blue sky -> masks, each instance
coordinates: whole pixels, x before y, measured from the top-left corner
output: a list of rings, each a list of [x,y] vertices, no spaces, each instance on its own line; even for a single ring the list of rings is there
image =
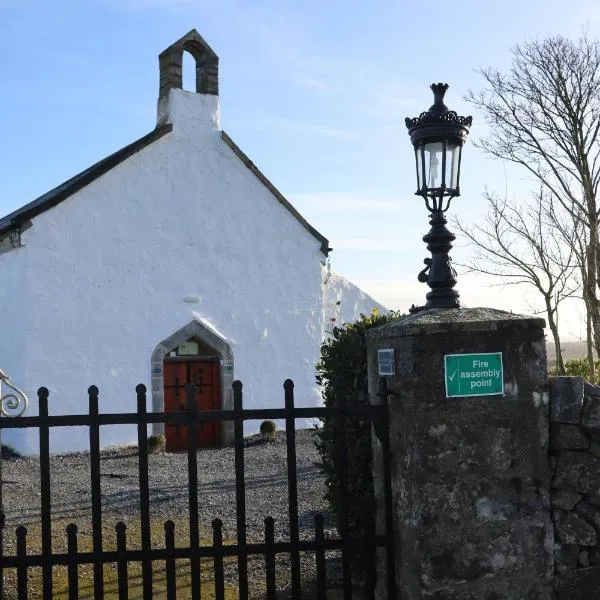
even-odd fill
[[[429,2],[325,0],[0,0],[0,102],[3,118],[0,170],[0,212],[5,215],[109,154],[155,127],[159,52],[192,28],[196,28],[220,57],[221,125],[268,177],[316,228],[331,240],[333,267],[390,307],[406,310],[412,303],[422,304],[427,288],[415,280],[427,251],[420,237],[428,230],[427,214],[421,200],[414,196],[414,160],[403,118],[415,116],[431,104],[430,82],[448,81],[447,104],[461,114],[473,114],[472,138],[486,135],[484,120],[462,98],[468,89],[481,89],[484,80],[475,72],[479,66],[509,67],[511,46],[526,40],[557,34],[575,37],[585,28],[591,37],[600,36],[600,6],[596,0],[508,0]],[[462,196],[454,201],[450,212],[470,224],[485,211],[482,195],[485,186],[517,198],[532,187],[523,174],[489,159],[469,143],[463,152]],[[517,312],[532,312],[536,299],[524,290],[489,288],[485,279],[463,275],[458,286],[464,304],[494,306]],[[563,326],[564,334],[576,337],[581,331],[577,310],[572,306]],[[458,241],[452,256],[459,261],[469,253]]]

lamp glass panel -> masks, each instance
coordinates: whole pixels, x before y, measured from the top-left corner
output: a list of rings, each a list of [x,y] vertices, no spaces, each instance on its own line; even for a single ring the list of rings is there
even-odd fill
[[[460,146],[457,144],[453,144],[449,142],[447,145],[446,154],[446,186],[448,189],[455,190],[458,188],[458,179],[460,159]]]
[[[420,189],[426,192],[428,185],[429,161],[430,157],[428,152],[426,150],[426,145],[422,145],[420,149],[421,159],[421,185]]]
[[[457,173],[456,177],[457,185],[457,189],[459,188],[460,184],[461,165],[462,155],[462,146],[459,146],[457,152]]]
[[[416,169],[417,175],[417,191],[421,191],[423,183],[423,175],[422,177],[423,169],[423,156],[421,147],[417,147],[415,150]]]
[[[426,171],[426,184],[428,189],[441,187],[443,183],[443,146],[442,142],[432,142],[425,144],[424,148]]]

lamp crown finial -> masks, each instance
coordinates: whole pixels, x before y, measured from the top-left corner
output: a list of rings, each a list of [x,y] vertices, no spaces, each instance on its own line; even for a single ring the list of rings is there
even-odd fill
[[[429,111],[433,114],[439,114],[443,113],[448,112],[448,108],[444,103],[444,96],[449,86],[447,83],[443,83],[432,83],[430,86],[434,96],[434,104],[430,107]]]

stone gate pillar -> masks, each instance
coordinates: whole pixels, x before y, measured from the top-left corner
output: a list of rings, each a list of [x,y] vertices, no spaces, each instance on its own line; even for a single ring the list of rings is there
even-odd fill
[[[549,511],[548,402],[544,320],[486,308],[425,310],[368,331],[368,368],[371,403],[379,403],[378,389],[383,372],[387,384],[390,413],[390,440],[394,518],[396,597],[400,600],[501,600],[550,598],[553,569],[553,529]],[[382,484],[375,473],[375,484],[379,507]],[[384,586],[379,586],[378,599],[385,598]],[[380,451],[375,440],[374,452]]]

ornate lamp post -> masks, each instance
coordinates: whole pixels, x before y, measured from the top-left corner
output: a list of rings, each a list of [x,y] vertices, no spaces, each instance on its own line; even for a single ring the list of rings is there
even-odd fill
[[[433,257],[424,259],[426,266],[418,275],[419,281],[426,282],[431,289],[426,296],[427,300],[426,305],[412,310],[436,308],[458,308],[460,304],[458,291],[453,289],[456,284],[456,272],[452,267],[449,252],[456,237],[446,227],[445,213],[448,209],[452,198],[460,195],[459,184],[462,147],[466,140],[472,121],[472,116],[464,117],[460,116],[454,111],[450,111],[444,103],[444,96],[449,84],[436,83],[430,86],[434,95],[434,104],[425,112],[414,118],[406,118],[406,124],[415,152],[418,189],[415,194],[422,196],[430,213],[430,230],[423,238]]]

